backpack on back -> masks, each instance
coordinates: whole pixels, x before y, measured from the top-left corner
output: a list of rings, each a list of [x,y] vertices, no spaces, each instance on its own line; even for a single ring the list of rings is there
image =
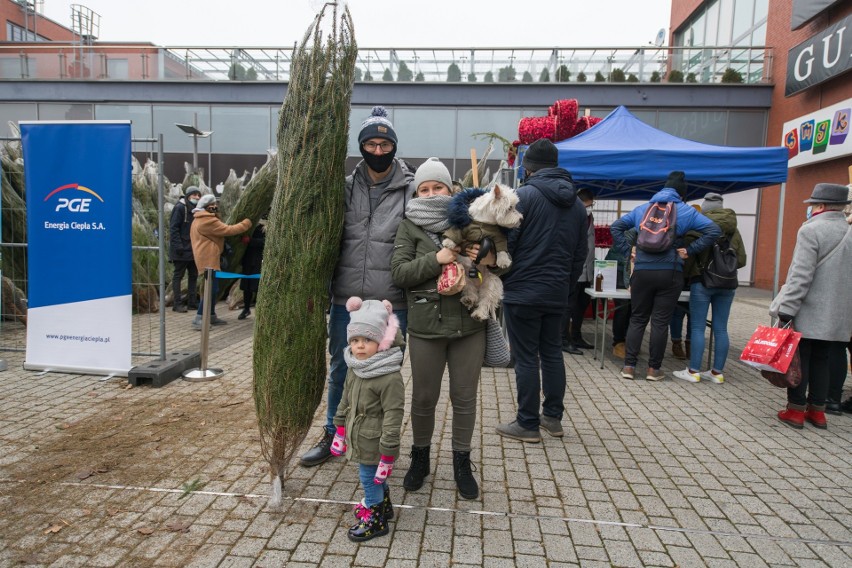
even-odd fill
[[[673,248],[676,237],[676,232],[675,228],[677,213],[676,203],[663,203],[653,202],[649,205],[639,226],[636,245],[638,249],[650,253],[661,253]]]
[[[734,289],[738,287],[738,264],[736,251],[731,247],[729,238],[723,235],[712,245],[707,263],[701,275],[703,285],[708,288],[725,289]]]

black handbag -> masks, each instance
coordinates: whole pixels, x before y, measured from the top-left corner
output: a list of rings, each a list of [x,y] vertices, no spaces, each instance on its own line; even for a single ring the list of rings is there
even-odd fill
[[[220,269],[223,271],[228,271],[230,267],[230,262],[233,255],[233,247],[227,242],[225,242],[223,250],[220,256]]]

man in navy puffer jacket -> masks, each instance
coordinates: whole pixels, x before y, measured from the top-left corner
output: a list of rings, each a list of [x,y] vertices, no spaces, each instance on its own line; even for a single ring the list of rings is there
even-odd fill
[[[562,318],[568,304],[570,293],[582,272],[587,252],[587,218],[585,205],[577,198],[570,172],[558,166],[558,150],[550,140],[541,139],[530,145],[523,159],[523,166],[532,176],[518,189],[519,201],[518,209],[524,216],[522,224],[508,234],[508,247],[513,263],[510,271],[504,278],[504,308],[510,344],[515,363],[518,403],[517,420],[497,427],[497,434],[526,442],[540,442],[540,428],[554,436],[564,436],[561,422],[566,379],[563,355],[561,350]],[[544,392],[544,402],[540,401],[540,392]]]
[[[669,176],[664,188],[653,196],[649,203],[642,204],[616,221],[611,225],[614,247],[629,254],[632,244],[626,240],[624,233],[631,228],[638,230],[650,203],[676,203],[676,242],[674,247],[661,253],[650,253],[637,249],[631,281],[631,318],[626,339],[626,354],[621,376],[626,379],[633,379],[645,329],[650,319],[651,329],[649,348],[649,361],[646,379],[654,381],[663,379],[661,367],[668,339],[668,326],[683,286],[683,267],[685,259],[695,255],[712,245],[722,234],[720,228],[709,219],[682,201],[688,190],[683,171],[673,171]],[[693,229],[702,235],[686,247],[682,247],[682,237]]]

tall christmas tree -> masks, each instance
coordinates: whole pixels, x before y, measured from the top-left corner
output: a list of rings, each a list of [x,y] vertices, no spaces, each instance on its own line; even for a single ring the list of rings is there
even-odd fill
[[[284,469],[308,430],[324,389],[326,370],[326,310],[328,302],[328,286],[336,263],[343,221],[344,164],[347,152],[349,112],[357,51],[350,12],[330,1],[324,7],[308,30],[300,46],[294,50],[289,86],[279,117],[278,142],[278,178],[267,230],[262,276],[259,291],[254,342],[254,394],[263,454],[269,463],[272,483],[271,506],[280,506]]]

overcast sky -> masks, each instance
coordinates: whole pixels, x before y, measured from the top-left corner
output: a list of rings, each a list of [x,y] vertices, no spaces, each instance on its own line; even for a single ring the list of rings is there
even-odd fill
[[[651,44],[661,28],[669,29],[671,0],[349,0],[357,41],[360,47],[576,47],[637,46]],[[71,27],[71,4],[82,4],[100,15],[99,41],[146,41],[165,46],[266,46],[287,47],[300,40],[315,14],[314,5],[321,5],[320,0],[149,0],[138,2],[127,0],[44,0],[43,15],[67,27]]]

